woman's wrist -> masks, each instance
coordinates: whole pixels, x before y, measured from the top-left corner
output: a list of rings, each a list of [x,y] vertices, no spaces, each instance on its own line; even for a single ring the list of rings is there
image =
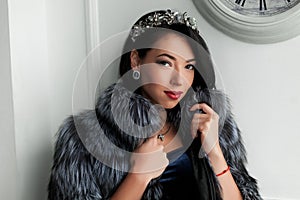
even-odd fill
[[[146,174],[142,173],[128,173],[127,177],[126,178],[134,180],[134,182],[135,182],[141,185],[146,185],[147,187],[148,183],[153,179],[151,177]]]
[[[219,144],[216,144],[207,154],[209,158],[214,159],[219,159],[224,158],[224,156],[221,148]]]
[[[146,176],[144,174],[134,173],[128,173],[126,177],[111,198],[111,200],[136,200],[141,199],[142,196],[147,186],[151,179],[150,179]]]
[[[228,167],[227,163],[221,149],[219,145],[217,145],[207,154],[211,164],[216,175],[217,174],[218,174]]]

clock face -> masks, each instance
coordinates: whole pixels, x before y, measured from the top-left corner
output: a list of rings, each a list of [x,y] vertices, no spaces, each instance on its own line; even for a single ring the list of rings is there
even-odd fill
[[[260,44],[267,43],[272,43],[286,40],[298,36],[300,33],[300,0],[193,0],[194,4],[201,14],[210,24],[231,37],[247,42]]]
[[[290,9],[300,3],[300,0],[220,0],[220,1],[224,6],[237,13],[242,15],[254,17],[258,17],[271,16],[279,14],[284,12]]]

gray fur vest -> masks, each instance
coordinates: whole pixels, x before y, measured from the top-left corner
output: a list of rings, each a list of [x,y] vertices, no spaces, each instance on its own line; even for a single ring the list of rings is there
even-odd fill
[[[99,97],[95,109],[82,112],[80,114],[68,117],[63,123],[58,130],[53,163],[48,188],[48,200],[102,200],[109,199],[126,176],[127,172],[130,168],[130,152],[134,151],[146,138],[151,136],[161,125],[158,108],[153,106],[149,101],[140,95],[131,92],[121,85],[114,84],[106,89]],[[208,160],[207,156],[199,157],[198,153],[200,148],[199,143],[191,140],[189,126],[193,113],[188,111],[191,106],[199,102],[204,102],[211,106],[219,116],[219,140],[223,153],[238,187],[244,199],[249,200],[261,200],[258,190],[256,180],[249,175],[245,167],[246,161],[246,154],[238,127],[233,118],[228,98],[221,91],[204,89],[188,93],[177,108],[168,111],[168,120],[176,126],[183,142],[188,146],[187,151],[190,156],[201,195],[201,199],[214,200],[221,199],[221,188]],[[162,190],[158,177],[150,182],[145,191],[142,199],[153,200],[161,199]]]

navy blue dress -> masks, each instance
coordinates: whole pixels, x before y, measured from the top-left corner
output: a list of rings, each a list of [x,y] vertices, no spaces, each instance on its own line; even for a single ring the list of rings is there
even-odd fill
[[[188,155],[183,148],[180,148],[175,150],[168,153],[167,155],[169,160],[171,161],[163,173],[160,179],[160,182],[163,188],[163,200],[195,200],[200,198],[198,193],[196,181],[192,165],[191,160]],[[177,156],[177,159],[172,159]]]

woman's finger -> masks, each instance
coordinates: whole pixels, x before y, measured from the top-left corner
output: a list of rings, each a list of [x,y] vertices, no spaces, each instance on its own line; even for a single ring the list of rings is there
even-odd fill
[[[203,120],[211,118],[211,115],[202,113],[194,113],[193,118],[203,119]]]
[[[214,114],[214,112],[212,108],[210,107],[205,103],[199,103],[201,104],[196,104],[191,107],[190,110],[190,111],[194,111],[202,109],[206,114],[210,114],[210,115]]]

